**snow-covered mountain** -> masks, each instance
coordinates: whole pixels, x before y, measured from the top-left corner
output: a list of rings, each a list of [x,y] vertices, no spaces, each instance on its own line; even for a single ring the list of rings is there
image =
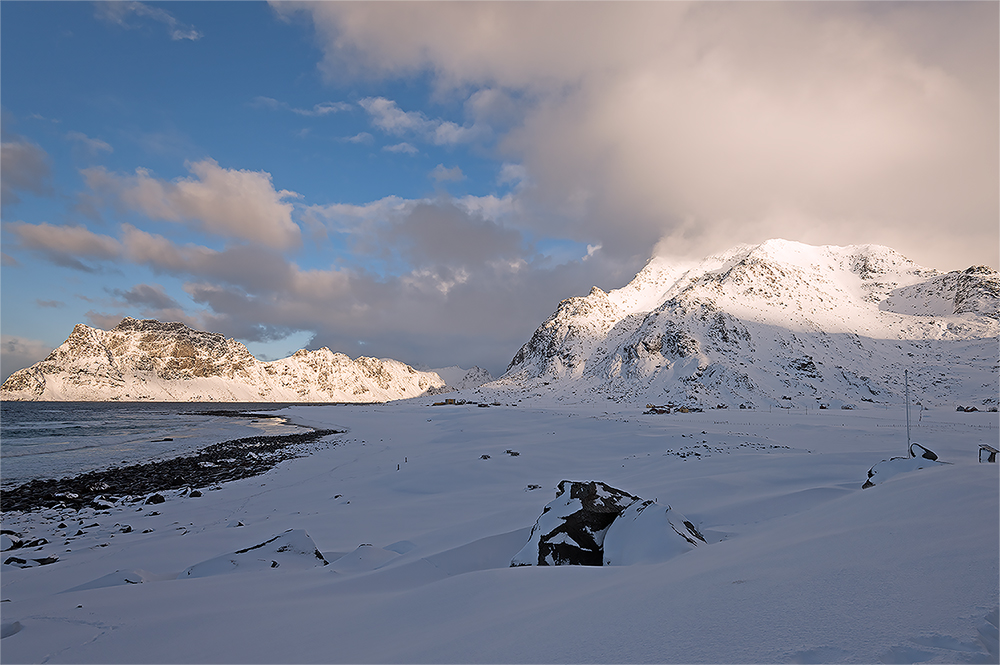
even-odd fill
[[[625,287],[607,293],[596,287],[587,296],[565,299],[517,353],[504,376],[486,387],[508,393],[550,395],[557,399],[589,401],[593,399],[642,400],[658,404],[717,406],[843,406],[860,402],[901,403],[904,387],[904,370],[908,370],[913,399],[928,404],[973,404],[980,408],[997,406],[1000,322],[1000,274],[984,266],[946,274],[919,266],[890,248],[873,245],[819,247],[773,239],[758,245],[745,245],[685,266],[656,257]]]
[[[125,317],[114,329],[106,331],[78,324],[67,340],[44,360],[12,374],[0,387],[0,398],[7,400],[125,401],[376,402],[414,397],[445,385],[443,380],[434,372],[421,372],[395,360],[360,357],[355,360],[325,348],[313,351],[300,350],[288,358],[269,362],[258,361],[243,344],[217,333],[196,331],[180,323],[169,323]]]
[[[457,366],[444,367],[425,370],[438,374],[446,383],[448,388],[459,390],[474,389],[486,383],[493,381],[494,377],[488,371],[477,366],[474,366],[467,370]]]

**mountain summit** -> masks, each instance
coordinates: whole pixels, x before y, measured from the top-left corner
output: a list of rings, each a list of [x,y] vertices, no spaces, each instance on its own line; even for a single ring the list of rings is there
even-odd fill
[[[680,264],[654,257],[627,286],[606,293],[595,286],[588,296],[565,299],[514,357],[504,376],[487,386],[575,400],[605,398],[696,406],[849,406],[857,402],[898,403],[902,400],[904,368],[909,370],[915,399],[931,403],[965,403],[988,407],[997,406],[998,340],[1000,333],[1000,275],[986,266],[946,273],[921,267],[890,248],[875,245],[817,246],[772,239],[759,245],[744,245],[696,263]]]
[[[221,334],[194,330],[181,323],[169,323],[125,317],[113,330],[103,331],[79,323],[67,340],[44,360],[12,374],[0,388],[0,396],[6,400],[124,401],[375,402],[414,397],[445,385],[436,373],[418,371],[398,361],[360,357],[355,360],[325,348],[312,351],[300,350],[288,358],[269,362],[258,361],[244,345]]]

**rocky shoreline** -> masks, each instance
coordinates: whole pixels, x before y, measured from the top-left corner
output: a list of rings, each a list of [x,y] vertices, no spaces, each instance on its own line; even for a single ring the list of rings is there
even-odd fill
[[[308,432],[284,435],[248,437],[214,444],[190,455],[160,461],[109,468],[60,479],[37,479],[0,493],[0,511],[30,511],[45,508],[64,507],[78,510],[85,507],[101,509],[108,508],[124,499],[136,501],[157,502],[156,492],[190,488],[193,496],[203,487],[262,474],[283,460],[298,456],[297,446],[313,443],[327,436],[344,432],[336,429],[318,429]]]

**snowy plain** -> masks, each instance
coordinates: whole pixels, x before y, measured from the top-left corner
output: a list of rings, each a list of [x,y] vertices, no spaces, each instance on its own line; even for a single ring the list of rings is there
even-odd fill
[[[997,413],[960,413],[941,407],[913,414],[912,438],[935,452],[943,463],[893,476],[869,489],[860,489],[874,463],[907,453],[903,406],[840,410],[725,410],[645,416],[641,405],[568,404],[540,399],[515,402],[494,394],[499,406],[431,405],[438,397],[373,405],[309,405],[281,410],[293,423],[347,429],[259,476],[203,489],[197,498],[170,491],[158,505],[124,501],[107,511],[4,513],[3,528],[49,543],[17,556],[59,556],[57,563],[26,568],[3,565],[0,656],[4,663],[565,662],[997,662],[1000,490],[997,464],[978,463],[978,443],[998,443]],[[681,512],[704,534],[707,543],[661,562],[605,567],[509,567],[560,480],[596,480]],[[447,395],[481,401],[488,390]]]

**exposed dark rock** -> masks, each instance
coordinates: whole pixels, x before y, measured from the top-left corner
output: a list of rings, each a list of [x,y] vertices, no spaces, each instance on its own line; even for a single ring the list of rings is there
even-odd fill
[[[614,520],[631,504],[638,501],[638,497],[596,481],[580,482],[563,480],[559,483],[555,500],[546,505],[533,528],[527,544],[512,560],[511,566],[532,565],[585,565],[600,566],[603,562],[603,542],[605,533]]]
[[[912,443],[909,449],[911,457],[922,457],[922,458],[934,461],[938,459],[938,456],[933,452],[918,443]]]
[[[159,493],[155,493],[147,498],[145,502],[147,504],[159,504],[165,502],[165,498]]]

